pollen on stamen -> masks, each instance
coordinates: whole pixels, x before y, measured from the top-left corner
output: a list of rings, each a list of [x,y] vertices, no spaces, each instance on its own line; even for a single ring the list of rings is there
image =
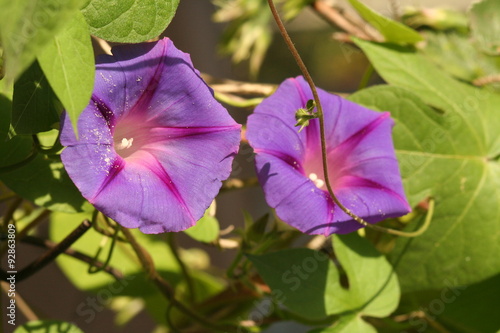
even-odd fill
[[[321,179],[319,179],[316,173],[312,173],[307,177],[313,181],[316,186],[316,187],[321,188],[324,186],[325,182]]]
[[[127,139],[128,138],[123,138],[121,142],[116,149],[118,150],[127,149],[131,147],[133,143],[134,139],[133,138]]]

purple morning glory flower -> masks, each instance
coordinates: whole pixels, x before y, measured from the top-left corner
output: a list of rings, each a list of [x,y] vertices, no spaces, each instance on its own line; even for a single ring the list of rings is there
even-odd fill
[[[78,140],[75,136],[68,116],[63,116],[61,142],[66,147],[62,153],[62,160],[69,175],[84,197],[98,209],[127,228],[138,228],[145,233],[175,232],[189,228],[201,217],[219,191],[222,181],[230,175],[233,156],[237,153],[240,139],[240,127],[214,98],[212,92],[193,67],[189,55],[178,50],[168,38],[157,42],[118,46],[112,49],[113,56],[103,56],[97,60],[95,86],[91,101],[78,120]]]
[[[318,119],[314,119],[299,133],[299,127],[295,127],[296,122],[295,113],[300,108],[306,109],[307,101],[313,99],[309,86],[302,77],[289,79],[282,83],[274,94],[262,102],[248,119],[247,138],[256,153],[256,166],[260,183],[263,187],[268,204],[275,209],[278,216],[292,226],[307,234],[317,234],[348,233],[361,228],[360,224],[355,221],[334,204],[326,188],[323,175]],[[332,187],[337,198],[350,210],[370,223],[374,223],[390,217],[396,217],[408,213],[411,209],[405,197],[391,136],[393,123],[388,112],[381,113],[370,110],[332,94],[319,90],[319,94],[324,110],[329,172]]]

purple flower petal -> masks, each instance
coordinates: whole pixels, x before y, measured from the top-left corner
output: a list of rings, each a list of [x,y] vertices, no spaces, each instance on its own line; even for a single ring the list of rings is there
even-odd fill
[[[200,219],[220,189],[221,181],[229,177],[233,156],[237,153],[240,139],[240,127],[214,98],[211,90],[203,81],[193,67],[188,55],[178,50],[168,38],[156,42],[113,47],[113,56],[104,56],[99,59],[96,68],[96,82],[92,99],[78,120],[79,139],[77,140],[68,117],[63,116],[61,143],[67,147],[62,153],[62,160],[70,176],[83,195],[98,209],[125,227],[138,228],[145,233],[157,233],[187,229]]]
[[[295,126],[295,112],[300,108],[305,108],[308,100],[313,98],[308,85],[302,77],[285,80],[272,96],[262,102],[248,120],[247,138],[257,154],[256,163],[259,180],[263,186],[267,201],[281,219],[305,233],[329,235],[333,233],[348,233],[363,227],[351,218],[332,202],[324,183],[319,130],[319,121],[315,118],[300,134]],[[338,199],[349,209],[370,223],[378,222],[386,218],[404,215],[411,210],[405,197],[391,136],[393,122],[389,117],[389,112],[381,113],[370,110],[319,89],[319,93],[324,111],[329,173],[332,187]]]

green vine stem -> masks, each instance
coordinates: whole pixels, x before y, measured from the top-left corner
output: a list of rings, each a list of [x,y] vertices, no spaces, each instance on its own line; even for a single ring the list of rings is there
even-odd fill
[[[115,235],[116,229],[119,225],[115,222],[114,224],[110,221],[108,217],[103,214],[96,209],[94,209],[92,217],[92,225],[94,230],[98,233],[111,238],[115,238],[118,241],[126,243],[129,241],[118,235]],[[105,224],[108,229],[103,229],[99,224],[101,223]]]
[[[189,301],[194,302],[196,299],[196,292],[194,282],[189,271],[189,269],[182,259],[180,255],[178,246],[175,237],[175,233],[170,232],[166,236],[168,245],[171,250],[174,257],[180,267],[187,285]]]
[[[100,254],[105,245],[100,246],[92,260],[88,268],[88,273],[90,274],[94,274],[99,272],[105,269],[109,264],[111,260],[114,249],[121,226],[117,225],[114,232],[112,237],[111,238],[111,244],[106,258],[103,265],[98,266],[94,263],[98,262],[98,259]],[[109,237],[107,236],[102,236],[105,237]]]
[[[328,171],[326,140],[323,110],[317,91],[316,87],[310,74],[293,43],[282,21],[272,0],[268,0],[268,3],[273,16],[280,32],[287,46],[292,54],[304,77],[310,87],[316,106],[317,113],[319,121],[322,158],[322,163],[325,183],[329,194],[335,204],[354,220],[364,226],[381,232],[403,237],[415,237],[421,235],[427,229],[427,225],[424,224],[420,229],[414,232],[406,232],[370,224],[360,217],[355,214],[341,203],[335,195],[330,183]]]

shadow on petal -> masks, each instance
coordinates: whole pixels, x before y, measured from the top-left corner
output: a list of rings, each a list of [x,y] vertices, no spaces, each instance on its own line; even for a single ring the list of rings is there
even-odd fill
[[[276,173],[270,174],[270,170],[271,168],[270,163],[265,163],[258,173],[258,178],[261,183],[261,186],[264,187],[270,177],[275,176],[278,174]]]

